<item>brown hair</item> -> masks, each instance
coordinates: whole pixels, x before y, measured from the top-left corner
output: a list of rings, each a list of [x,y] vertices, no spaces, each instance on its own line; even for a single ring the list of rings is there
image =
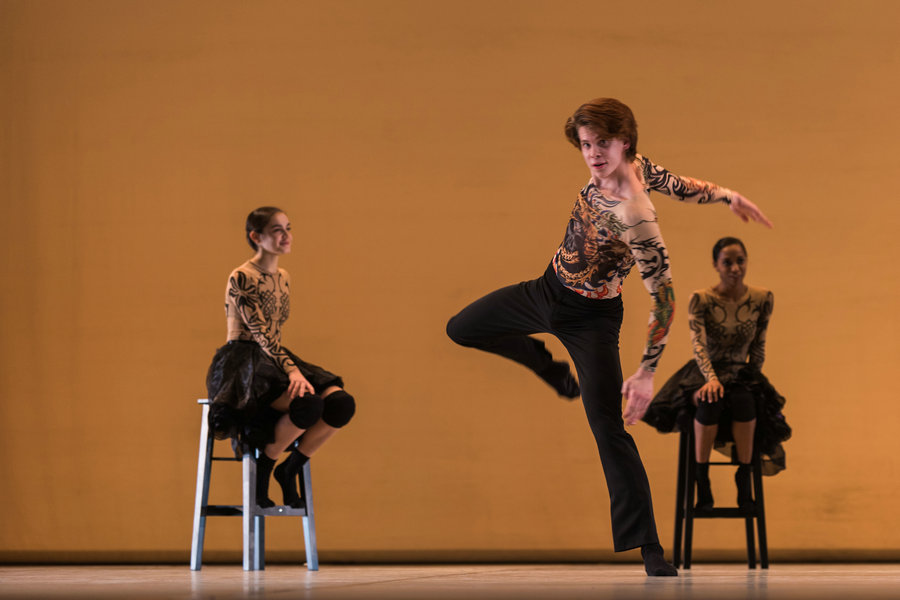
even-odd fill
[[[258,246],[250,237],[250,232],[254,232],[261,234],[272,218],[275,214],[284,212],[280,208],[269,206],[264,206],[253,210],[248,216],[246,220],[245,229],[247,241],[254,251],[258,251]]]
[[[577,148],[581,147],[578,131],[579,127],[587,127],[603,138],[611,139],[618,138],[629,144],[626,150],[626,157],[634,160],[637,150],[637,124],[633,114],[629,107],[618,100],[611,98],[596,98],[580,106],[565,124],[565,134],[568,140]]]

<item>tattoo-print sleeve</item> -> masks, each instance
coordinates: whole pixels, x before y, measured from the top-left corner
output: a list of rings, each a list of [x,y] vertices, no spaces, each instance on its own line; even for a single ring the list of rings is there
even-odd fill
[[[772,292],[768,291],[760,307],[760,312],[756,330],[756,334],[749,347],[749,361],[750,365],[758,369],[762,368],[765,358],[765,347],[767,330],[769,322],[774,306],[774,297]]]
[[[656,191],[682,201],[700,204],[723,202],[730,205],[733,191],[710,182],[677,175],[641,156],[640,165],[648,189]]]
[[[669,265],[667,250],[659,229],[655,213],[648,209],[638,216],[630,216],[625,236],[644,283],[653,300],[649,320],[647,344],[641,362],[641,368],[651,372],[655,370],[665,345],[674,313],[674,292]]]
[[[297,368],[289,356],[272,334],[272,325],[265,316],[258,288],[258,283],[241,271],[235,271],[229,279],[228,290],[228,295],[255,342],[287,373]]]
[[[707,381],[718,379],[712,365],[708,350],[706,331],[705,314],[705,307],[700,294],[696,292],[691,297],[689,303],[689,326],[694,357],[699,369]]]

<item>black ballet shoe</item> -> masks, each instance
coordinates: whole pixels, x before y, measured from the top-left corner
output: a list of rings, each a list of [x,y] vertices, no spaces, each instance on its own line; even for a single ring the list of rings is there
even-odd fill
[[[539,377],[547,383],[561,396],[571,399],[576,398],[580,396],[580,387],[570,370],[568,363],[563,361],[553,361],[548,367],[537,373]]]
[[[256,502],[259,507],[264,508],[269,508],[276,505],[268,496],[269,481],[271,476],[275,461],[267,456],[263,451],[256,460]]]
[[[299,476],[301,469],[308,459],[307,457],[295,449],[291,452],[287,458],[274,469],[274,477],[281,487],[284,500],[284,504],[293,508],[305,508],[305,502],[302,496],[302,486],[298,490]]]
[[[677,576],[678,572],[676,568],[665,560],[663,550],[660,544],[648,544],[641,547],[641,552],[645,568],[647,575],[652,577],[663,576]]]
[[[696,510],[709,510],[713,508],[714,504],[714,499],[711,490],[711,485],[709,477],[709,463],[696,463],[696,469],[695,476],[697,487],[697,499],[695,507]]]
[[[735,474],[735,481],[737,489],[737,503],[739,508],[749,510],[754,507],[754,503],[751,490],[751,481],[752,469],[750,464],[740,464]]]

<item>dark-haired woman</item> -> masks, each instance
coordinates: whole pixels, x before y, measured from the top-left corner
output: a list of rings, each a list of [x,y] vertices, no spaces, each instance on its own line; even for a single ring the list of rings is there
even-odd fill
[[[609,490],[615,551],[640,547],[648,576],[677,575],[676,569],[665,561],[656,531],[649,484],[633,438],[623,428],[639,421],[651,399],[654,372],[665,343],[674,308],[668,257],[648,191],[655,190],[681,200],[699,203],[725,202],[744,221],[751,219],[771,225],[757,207],[737,193],[706,182],[677,176],[637,154],[637,126],[630,108],[615,99],[602,98],[583,104],[565,124],[566,137],[582,153],[591,178],[578,195],[563,241],[542,277],[498,290],[468,305],[448,322],[447,333],[456,343],[501,355],[530,369],[564,397],[581,397],[598,448]],[[623,383],[617,340],[622,317],[622,281],[636,263],[653,301],[647,344],[638,370]],[[563,342],[575,365],[579,382],[574,381],[566,362],[555,361],[542,342],[529,335],[540,332],[551,333]],[[623,423],[622,394],[627,399]]]
[[[258,449],[256,493],[257,503],[263,507],[275,506],[268,496],[269,481],[277,458],[302,435],[300,442],[274,471],[287,505],[298,507],[304,505],[298,489],[298,474],[308,458],[353,417],[356,400],[344,390],[341,378],[316,365],[303,361],[281,344],[281,328],[289,316],[291,283],[288,272],[278,266],[279,257],[290,252],[292,241],[290,222],[286,214],[276,207],[262,207],[251,212],[246,221],[246,238],[256,255],[232,271],[228,279],[225,297],[227,343],[217,350],[207,375],[208,394],[211,400],[210,423],[218,439],[230,437],[243,446]]]
[[[751,461],[755,436],[759,427],[760,450],[765,457],[763,474],[773,475],[785,467],[784,453],[781,443],[790,437],[791,431],[781,412],[785,402],[761,372],[765,357],[766,334],[774,303],[772,291],[746,285],[744,281],[748,265],[747,251],[742,241],[732,236],[717,241],[713,248],[713,265],[720,279],[715,286],[693,292],[689,305],[689,320],[694,358],[672,376],[657,394],[644,417],[645,421],[663,432],[671,432],[677,427],[693,427],[695,440],[697,507],[703,509],[712,508],[714,502],[708,472],[711,451],[718,438],[720,449],[729,454],[732,442],[739,465],[735,475],[738,506],[745,507],[752,505],[751,482]]]

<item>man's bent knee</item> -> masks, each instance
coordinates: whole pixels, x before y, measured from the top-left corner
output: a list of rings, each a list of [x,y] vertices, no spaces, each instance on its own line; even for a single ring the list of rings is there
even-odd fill
[[[466,328],[462,325],[458,314],[449,320],[446,327],[446,333],[451,340],[460,345],[465,346],[473,346],[474,344],[471,337],[466,330]]]

